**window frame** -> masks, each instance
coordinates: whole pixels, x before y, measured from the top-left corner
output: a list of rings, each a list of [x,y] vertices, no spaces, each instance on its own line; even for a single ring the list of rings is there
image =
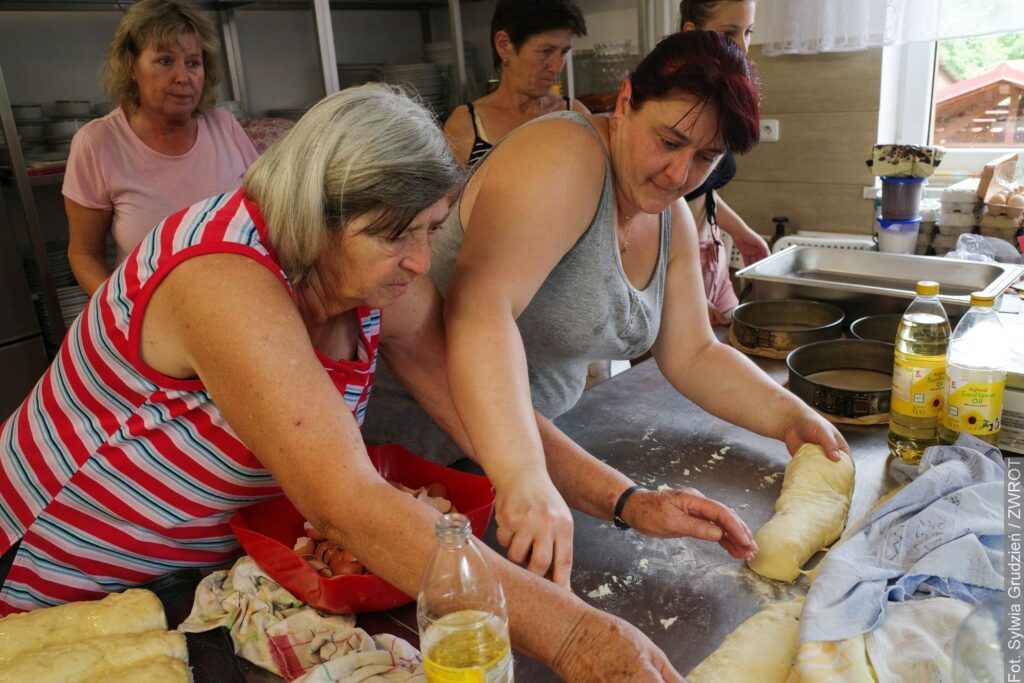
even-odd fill
[[[928,145],[930,133],[934,92],[934,80],[937,40],[883,47],[878,134],[878,144],[896,143],[901,144]],[[929,184],[940,184],[942,178],[947,177],[952,183],[970,174],[978,174],[985,164],[1008,152],[1007,147],[947,148],[940,169]]]

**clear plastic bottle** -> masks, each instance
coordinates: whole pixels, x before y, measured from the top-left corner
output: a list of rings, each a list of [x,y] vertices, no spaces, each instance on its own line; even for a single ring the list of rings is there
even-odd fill
[[[938,299],[939,283],[932,281],[919,281],[916,288],[917,296],[908,307],[901,321],[897,332],[890,413],[888,444],[892,455],[912,464],[919,462],[925,448],[939,444],[938,431],[942,413],[947,347],[950,337],[950,325],[946,312]]]
[[[1008,340],[994,307],[994,296],[973,293],[971,297],[971,307],[958,324],[951,337],[947,352],[947,374],[943,416],[939,431],[941,443],[952,444],[961,432],[968,432],[990,443],[995,443],[999,435],[1008,356]]]
[[[449,513],[439,518],[435,526],[438,545],[429,559],[421,584],[417,602],[417,618],[427,683],[513,683],[513,671],[506,605],[501,586],[473,538],[468,517]]]

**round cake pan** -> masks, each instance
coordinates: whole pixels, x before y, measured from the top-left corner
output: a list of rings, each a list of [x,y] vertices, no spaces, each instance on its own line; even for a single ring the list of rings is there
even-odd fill
[[[742,346],[753,349],[770,349],[780,351],[788,351],[809,343],[837,338],[841,334],[844,315],[842,310],[830,304],[808,300],[784,299],[746,302],[734,309],[732,328],[735,338]]]
[[[787,358],[789,389],[811,406],[822,412],[839,417],[857,418],[888,413],[890,405],[894,344],[858,339],[842,339],[817,342],[803,346],[791,352]]]
[[[860,318],[852,323],[850,327],[851,334],[857,339],[878,341],[891,344],[895,343],[898,328],[902,318],[902,314],[881,314],[879,315],[871,315]]]

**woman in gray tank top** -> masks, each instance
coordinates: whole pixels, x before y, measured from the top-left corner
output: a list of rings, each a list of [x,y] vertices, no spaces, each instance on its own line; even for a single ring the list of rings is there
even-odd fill
[[[735,558],[748,557],[756,550],[748,530],[731,510],[692,491],[647,491],[565,439],[553,441],[548,420],[562,413],[579,400],[588,361],[632,357],[651,347],[664,376],[683,394],[713,414],[761,434],[784,440],[791,453],[805,442],[820,443],[829,454],[849,448],[838,431],[735,350],[716,341],[708,322],[699,265],[695,224],[681,197],[701,183],[726,150],[744,154],[757,141],[757,93],[741,52],[729,40],[711,32],[690,32],[665,38],[623,84],[611,118],[560,113],[538,119],[512,132],[481,161],[438,237],[430,274],[445,298],[450,390],[472,446],[497,487],[498,538],[514,562],[529,558],[531,571],[562,570],[571,563],[571,532],[565,539],[562,512],[549,496],[553,484],[569,504],[585,512],[658,537],[690,535],[720,542]],[[366,439],[394,439],[422,452],[409,412],[386,397],[386,382],[378,382],[367,418]],[[496,453],[522,463],[516,471],[494,471],[485,464]],[[516,502],[502,509],[503,494]],[[391,406],[390,420],[378,411]]]

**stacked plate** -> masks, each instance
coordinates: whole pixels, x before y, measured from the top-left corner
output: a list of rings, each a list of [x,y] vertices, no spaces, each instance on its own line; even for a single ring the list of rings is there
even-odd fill
[[[58,300],[65,327],[68,327],[83,309],[88,299],[86,293],[79,288],[67,258],[68,242],[48,242],[46,246],[48,262],[51,276],[57,289]],[[24,258],[23,262],[27,280],[31,289],[36,310],[46,338],[52,345],[57,341],[53,323],[43,299],[42,292],[43,288],[42,281],[34,260],[30,258]]]
[[[369,82],[379,80],[379,70],[385,65],[381,63],[339,63],[337,66],[338,70],[339,84],[340,89],[344,89],[350,87],[359,85]]]
[[[456,72],[456,54],[454,42],[450,41],[438,41],[440,42],[424,43],[423,48],[424,59],[437,65],[446,83],[448,94],[448,107],[449,111],[462,102],[453,102],[455,88],[451,87],[454,81]],[[473,99],[476,88],[475,82],[481,79],[475,68],[477,61],[475,47],[467,41],[464,45],[464,55],[470,92],[466,93],[468,99]]]
[[[420,98],[438,114],[442,114],[446,109],[446,91],[445,82],[436,64],[430,63],[405,64],[387,65],[380,69],[380,77],[383,82],[399,85],[413,93],[418,94]]]

